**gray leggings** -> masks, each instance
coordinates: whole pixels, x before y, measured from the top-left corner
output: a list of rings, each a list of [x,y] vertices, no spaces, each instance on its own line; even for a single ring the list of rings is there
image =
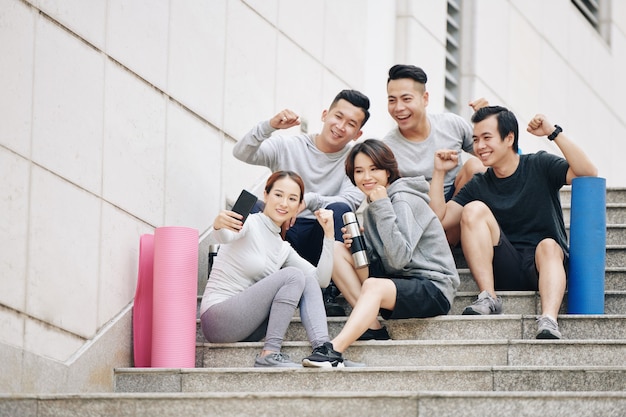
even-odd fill
[[[266,277],[232,297],[218,304],[211,306],[201,317],[202,331],[207,341],[214,343],[228,343],[253,340],[258,341],[265,335],[264,350],[279,352],[287,329],[298,305],[300,302],[300,316],[308,338],[314,349],[329,340],[325,311],[320,286],[314,277],[304,275],[300,269],[293,267],[286,267]]]

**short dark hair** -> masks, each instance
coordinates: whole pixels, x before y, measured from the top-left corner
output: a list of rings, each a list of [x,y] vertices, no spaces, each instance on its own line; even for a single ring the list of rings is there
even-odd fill
[[[377,168],[386,170],[389,174],[389,185],[400,177],[397,161],[394,154],[390,147],[382,141],[377,139],[368,139],[354,145],[346,159],[345,166],[346,174],[354,185],[356,185],[354,178],[354,162],[356,157],[360,152],[371,158],[374,164]]]
[[[304,183],[300,175],[292,171],[282,170],[284,171],[276,171],[271,174],[266,183],[265,192],[269,194],[271,191],[275,183],[280,179],[288,177],[298,184],[300,191],[300,197],[299,201],[302,202],[304,195]]]
[[[329,109],[332,109],[337,102],[342,99],[347,101],[356,107],[360,108],[364,114],[364,118],[361,124],[361,127],[366,123],[370,116],[369,109],[370,105],[370,101],[368,97],[362,93],[356,90],[347,90],[347,89],[339,92],[332,102]]]
[[[506,108],[501,106],[487,106],[481,108],[475,112],[471,118],[471,121],[475,124],[480,122],[494,115],[498,123],[498,131],[502,141],[511,131],[514,135],[513,149],[517,154],[518,150],[518,143],[519,131],[518,122],[514,114]]]
[[[412,79],[417,82],[425,85],[427,81],[427,76],[423,69],[419,67],[412,65],[399,64],[392,66],[389,70],[387,83],[393,80],[404,79]]]

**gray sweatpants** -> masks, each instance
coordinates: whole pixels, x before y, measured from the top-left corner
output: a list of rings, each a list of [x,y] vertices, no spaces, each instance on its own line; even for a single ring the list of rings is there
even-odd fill
[[[279,352],[286,332],[299,302],[301,319],[312,347],[315,348],[330,340],[321,290],[317,281],[312,277],[306,277],[300,269],[293,267],[286,267],[262,279],[238,294],[218,304],[211,306],[201,317],[202,331],[207,341],[214,343],[229,343],[242,341],[259,340],[265,335],[264,350]]]

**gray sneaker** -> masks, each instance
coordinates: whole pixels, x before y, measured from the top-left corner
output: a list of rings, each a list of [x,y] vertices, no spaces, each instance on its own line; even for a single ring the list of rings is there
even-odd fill
[[[288,355],[280,352],[276,353],[272,353],[262,357],[257,355],[255,359],[254,367],[276,367],[297,368],[301,368],[301,365],[291,361]]]
[[[538,330],[536,335],[536,339],[561,339],[561,334],[558,327],[558,323],[554,320],[549,317],[545,316],[540,316],[537,320]]]
[[[465,308],[462,313],[464,315],[481,315],[498,314],[502,314],[502,301],[500,297],[493,298],[487,291],[482,291],[478,296],[477,300],[471,305]]]
[[[349,367],[359,367],[359,368],[363,367],[367,367],[368,366],[364,363],[360,362],[356,362],[346,359],[344,359],[343,364],[344,362],[344,367],[348,368]]]

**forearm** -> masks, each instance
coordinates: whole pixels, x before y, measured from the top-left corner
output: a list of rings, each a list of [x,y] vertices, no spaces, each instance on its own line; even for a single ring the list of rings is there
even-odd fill
[[[567,176],[567,183],[570,184],[572,179],[579,176],[597,176],[597,169],[581,148],[568,138],[566,134],[556,125],[551,123],[543,114],[536,114],[528,123],[527,131],[539,137],[547,136],[549,140],[553,140],[556,145],[558,146],[569,165]]]
[[[325,237],[322,242],[322,250],[318,264],[316,270],[316,277],[321,288],[325,288],[329,285],[332,273],[333,263],[334,235],[332,238]]]
[[[440,170],[434,170],[432,178],[430,184],[429,194],[430,200],[429,205],[438,217],[440,221],[445,217],[446,209],[446,205],[444,193],[444,182],[445,172]]]
[[[304,199],[306,204],[306,208],[313,212],[318,209],[326,207],[330,204],[335,203],[346,203],[354,212],[361,204],[364,197],[363,193],[357,187],[353,187],[350,189],[344,189],[337,195],[324,195],[314,192],[305,193]]]
[[[270,137],[272,132],[275,130],[270,125],[268,121],[260,123],[252,129],[242,138],[237,142],[233,149],[233,155],[238,159],[244,162],[251,163],[256,163],[259,155],[259,149],[264,140]]]
[[[554,143],[559,147],[564,157],[567,161],[573,174],[577,177],[584,176],[598,176],[597,168],[583,150],[576,144],[572,141],[562,132],[554,139]]]
[[[236,240],[239,236],[233,232],[229,230],[225,229],[215,229],[213,226],[207,236],[207,242],[210,244],[226,244]]]

